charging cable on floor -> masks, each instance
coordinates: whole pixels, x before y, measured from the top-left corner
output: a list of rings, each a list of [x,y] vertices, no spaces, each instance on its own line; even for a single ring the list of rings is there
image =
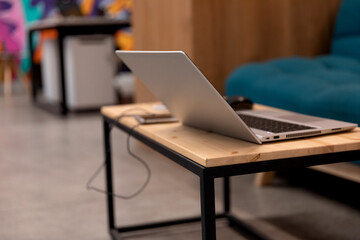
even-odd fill
[[[122,199],[131,199],[137,196],[146,188],[150,181],[151,175],[151,171],[149,166],[143,159],[132,152],[130,146],[130,140],[135,128],[142,124],[139,123],[135,125],[134,125],[129,131],[127,135],[126,146],[127,144],[127,151],[129,155],[142,164],[145,168],[147,172],[147,176],[145,181],[139,189],[132,194],[126,196],[106,191],[91,185],[94,180],[105,167],[106,165],[106,160],[103,162],[93,174],[88,181],[86,185],[87,190],[92,190],[109,195]],[[151,115],[151,113],[141,108],[131,108],[124,112],[113,120],[109,128],[109,133],[110,135],[112,129],[115,124],[123,118],[126,117],[134,117],[139,114],[128,114],[131,112],[137,111],[137,112],[141,111],[145,113],[146,114]]]

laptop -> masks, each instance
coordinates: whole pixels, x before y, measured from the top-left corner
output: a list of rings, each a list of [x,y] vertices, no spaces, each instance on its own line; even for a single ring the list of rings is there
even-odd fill
[[[311,116],[287,111],[247,110],[235,112],[183,51],[123,51],[117,50],[116,54],[148,88],[157,97],[166,105],[173,115],[177,118],[185,125],[213,132],[259,144],[266,142],[312,136],[332,133],[350,130],[358,126],[356,124]],[[265,128],[260,122],[264,122]],[[277,127],[270,127],[274,125]]]

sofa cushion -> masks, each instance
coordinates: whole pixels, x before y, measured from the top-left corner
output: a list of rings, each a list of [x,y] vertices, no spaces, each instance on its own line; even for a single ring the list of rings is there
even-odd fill
[[[248,97],[258,103],[308,114],[325,117],[352,122],[360,124],[360,61],[354,59],[331,55],[327,56],[323,56],[313,59],[298,57],[274,60],[263,63],[248,64],[237,69],[230,75],[226,83],[226,94],[230,96],[233,95],[243,95]]]

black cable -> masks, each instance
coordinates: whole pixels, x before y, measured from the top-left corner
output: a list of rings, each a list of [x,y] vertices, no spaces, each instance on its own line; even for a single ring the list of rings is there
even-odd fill
[[[130,148],[130,142],[131,136],[135,129],[137,127],[141,124],[139,123],[138,123],[130,129],[128,133],[126,142],[127,144],[127,150],[128,154],[134,158],[142,164],[145,168],[147,172],[147,177],[145,181],[141,187],[136,191],[132,194],[127,196],[114,193],[106,191],[102,189],[92,186],[91,185],[93,181],[104,168],[105,168],[106,164],[106,160],[102,163],[90,178],[87,183],[86,186],[87,190],[92,190],[119,198],[124,199],[131,199],[137,196],[146,188],[150,181],[151,175],[151,170],[148,164],[141,158],[132,152]],[[121,118],[126,117],[133,117],[138,114],[126,114],[126,113],[140,110],[146,113],[147,114],[152,114],[147,111],[141,108],[132,108],[124,112],[113,120],[109,127],[109,133],[110,133],[113,127]]]

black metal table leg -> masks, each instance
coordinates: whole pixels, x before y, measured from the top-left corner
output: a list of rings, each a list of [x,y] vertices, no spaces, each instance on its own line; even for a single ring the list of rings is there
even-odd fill
[[[58,35],[59,63],[60,67],[59,71],[60,77],[60,104],[61,110],[60,110],[62,115],[66,115],[68,111],[66,95],[66,91],[65,74],[65,70],[64,51],[64,38],[65,36],[63,28],[58,28]]]
[[[231,209],[230,210],[231,205],[230,194],[230,177],[227,176],[223,178],[223,188],[224,194],[223,192],[224,197],[223,202],[224,200],[224,211],[225,215],[229,214]]]
[[[104,120],[103,119],[104,139],[105,158],[106,164],[105,168],[106,170],[106,187],[108,194],[106,195],[107,199],[108,215],[108,225],[110,233],[115,229],[114,210],[114,201],[113,196],[110,194],[113,193],[112,174],[111,144],[110,133],[110,123]]]
[[[32,98],[35,103],[37,101],[36,97],[37,97],[36,91],[37,85],[34,78],[34,73],[35,65],[33,57],[34,59],[34,51],[33,47],[34,47],[33,39],[33,35],[34,31],[30,30],[29,29],[28,36],[28,40],[30,55],[31,70],[31,74],[30,79],[31,77],[32,93]]]
[[[216,238],[215,205],[214,177],[207,175],[205,169],[200,177],[200,182],[201,204],[201,212],[202,234],[202,240],[215,240]]]

